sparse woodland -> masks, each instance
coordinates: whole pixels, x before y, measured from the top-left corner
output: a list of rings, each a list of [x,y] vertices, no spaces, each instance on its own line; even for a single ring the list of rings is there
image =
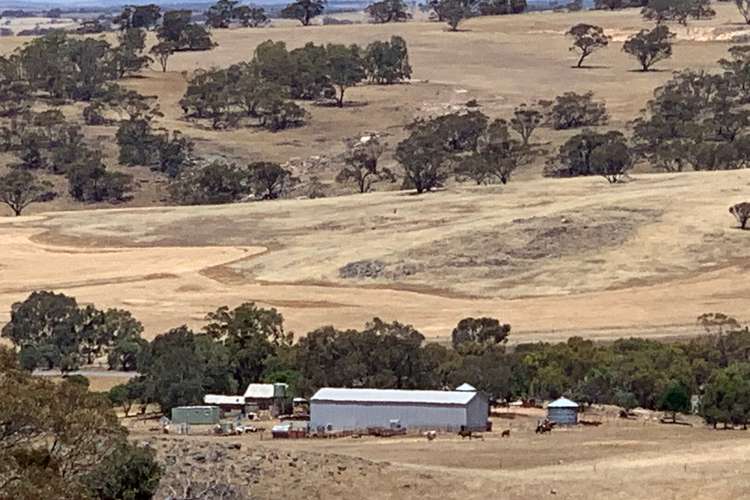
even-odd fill
[[[282,197],[293,191],[295,173],[278,163],[274,165],[287,180],[272,197],[258,184],[254,166],[223,159],[201,159],[189,134],[166,130],[156,125],[162,115],[157,100],[125,89],[117,81],[136,75],[150,64],[168,72],[170,57],[182,51],[209,50],[215,46],[210,30],[263,26],[269,22],[265,11],[221,0],[207,10],[203,25],[187,10],[162,11],[154,5],[128,7],[112,20],[119,30],[116,44],[90,38],[80,40],[55,30],[32,41],[1,61],[0,109],[3,119],[0,147],[19,159],[10,166],[28,174],[5,176],[0,198],[17,215],[33,203],[49,200],[59,193],[47,180],[48,175],[65,177],[70,197],[84,203],[121,203],[130,199],[137,188],[127,170],[111,171],[106,158],[88,144],[82,127],[114,127],[120,166],[145,166],[167,178],[169,198],[178,204],[219,203]],[[542,99],[516,108],[512,116],[491,117],[471,108],[443,116],[418,118],[406,127],[406,140],[383,143],[377,157],[393,156],[399,166],[366,164],[354,146],[358,139],[349,137],[337,181],[363,193],[390,184],[422,193],[443,187],[447,182],[508,183],[518,168],[542,161],[546,176],[600,175],[612,183],[622,182],[637,164],[664,171],[733,169],[746,167],[747,91],[748,49],[735,44],[719,63],[723,73],[684,70],[654,91],[654,97],[626,131],[606,130],[609,112],[593,93],[563,92],[553,100]],[[179,103],[186,120],[216,130],[255,128],[278,132],[307,125],[316,106],[334,105],[346,114],[348,89],[360,85],[394,85],[388,92],[401,92],[397,84],[410,81],[413,72],[405,39],[397,36],[365,46],[309,43],[289,51],[282,40],[259,44],[248,61],[228,67],[194,71],[188,78],[187,90]],[[655,26],[630,35],[621,47],[644,72],[673,54],[669,22],[684,24],[713,16],[711,7],[698,0],[657,0],[641,5],[644,18],[655,21]],[[522,13],[526,6],[447,0],[428,4],[435,18],[456,28],[462,19],[478,15]],[[586,64],[611,44],[611,37],[600,27],[579,22],[566,33],[579,57],[575,69],[590,71]],[[411,18],[403,2],[373,3],[366,11],[375,23],[404,22]],[[554,151],[535,145],[534,134],[541,126],[555,130],[582,129]],[[307,26],[327,8],[325,2],[299,2],[288,5],[284,13]],[[82,113],[77,121],[59,111],[61,104],[82,103]],[[158,42],[146,48],[147,32],[155,34]],[[597,7],[615,9],[627,6],[607,3]]]

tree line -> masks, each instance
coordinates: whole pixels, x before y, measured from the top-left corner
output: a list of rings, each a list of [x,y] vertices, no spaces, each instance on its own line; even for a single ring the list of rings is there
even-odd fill
[[[527,8],[527,4],[526,0],[428,0],[425,6],[430,12],[431,18],[437,21],[446,23],[451,31],[458,31],[459,25],[464,21],[470,18],[478,16],[519,14],[524,12]]]
[[[13,305],[10,322],[3,328],[2,336],[13,342],[22,369],[55,367],[68,371],[93,361],[105,359],[111,369],[137,370],[139,375],[110,392],[111,399],[129,413],[133,406],[156,404],[165,412],[175,406],[200,403],[205,393],[236,394],[252,382],[286,382],[295,395],[309,396],[323,386],[411,389],[442,389],[468,382],[497,400],[550,399],[565,395],[585,403],[613,404],[629,409],[637,406],[674,412],[689,411],[690,394],[701,400],[700,411],[709,425],[747,425],[750,413],[750,329],[720,312],[700,315],[697,325],[706,332],[687,341],[663,342],[627,337],[605,345],[576,337],[557,343],[524,343],[508,347],[511,326],[493,317],[465,318],[452,330],[450,346],[429,342],[411,325],[374,318],[361,329],[341,330],[329,325],[317,328],[296,341],[284,327],[284,318],[277,310],[246,302],[234,308],[222,307],[206,316],[205,324],[197,331],[181,325],[148,341],[141,339],[142,327],[127,311],[80,307],[73,298],[50,292],[34,292],[24,301]]]
[[[627,8],[641,8],[641,13],[644,18],[659,23],[673,21],[686,26],[689,19],[702,20],[713,18],[717,13],[711,6],[710,0],[594,0],[594,8],[602,10],[615,10]],[[746,23],[750,25],[750,2],[746,0],[734,0],[735,5]],[[722,2],[728,2],[732,0],[718,0]]]
[[[170,24],[176,26],[183,25],[183,35],[166,37],[163,41],[174,43],[178,50],[200,50],[211,47],[210,34],[206,29],[227,29],[235,26],[256,28],[266,26],[270,23],[269,13],[262,7],[242,4],[237,0],[219,0],[198,16],[203,19],[203,25],[190,21],[194,16],[190,10],[172,10],[162,13],[161,8],[155,4],[126,6],[121,13],[112,18],[112,22],[124,30],[132,28],[157,29],[158,34],[164,32],[163,25]],[[515,14],[525,12],[527,5],[525,0],[431,0],[422,7],[430,11],[432,20],[447,23],[454,32],[463,20],[477,16]],[[409,8],[404,0],[378,0],[366,6],[365,11],[370,22],[375,23],[403,22],[413,18]],[[279,9],[278,14],[281,18],[297,20],[302,26],[310,26],[314,20],[325,12],[328,0],[296,0]],[[88,27],[86,32],[101,32],[104,28],[98,24],[98,28],[92,31]]]
[[[199,70],[194,74],[180,103],[186,116],[201,119],[210,119],[212,128],[218,129],[236,126],[246,119],[253,120],[257,126],[275,131],[304,124],[307,112],[293,100],[331,100],[339,107],[344,107],[346,90],[365,80],[373,84],[384,85],[399,83],[410,79],[412,70],[409,63],[407,46],[403,38],[394,35],[389,41],[376,41],[363,48],[355,44],[349,46],[338,44],[317,45],[309,43],[300,48],[288,51],[284,42],[267,41],[257,45],[252,60],[223,69]]]
[[[508,118],[492,119],[474,108],[441,116],[417,119],[406,127],[407,136],[392,149],[399,171],[382,164],[388,145],[376,134],[348,140],[336,181],[367,193],[383,182],[401,182],[401,187],[423,193],[442,187],[450,178],[482,184],[510,182],[516,169],[546,154],[545,176],[556,177],[599,175],[613,183],[621,181],[638,161],[644,161],[663,171],[744,169],[750,156],[750,116],[745,95],[750,87],[750,48],[742,44],[729,47],[729,57],[720,60],[721,72],[683,70],[655,90],[642,115],[631,123],[632,133],[600,129],[608,123],[608,109],[591,93],[565,92],[554,99],[519,105]],[[268,128],[283,128],[304,110],[291,99],[316,99],[335,93],[343,104],[346,73],[356,67],[358,75],[384,85],[409,78],[411,70],[404,41],[395,36],[391,41],[371,43],[353,66],[349,64],[359,48],[308,45],[289,51],[282,42],[263,42],[250,61],[224,69],[196,73],[181,103],[187,113],[212,119],[216,127],[253,116]],[[174,202],[186,204],[229,203],[245,199],[274,199],[287,196],[299,181],[289,169],[271,161],[240,165],[222,160],[203,161],[195,154],[193,141],[185,135],[157,128],[153,121],[161,114],[154,100],[126,90],[113,81],[95,83],[93,92],[85,92],[84,123],[93,126],[117,125],[118,163],[147,166],[170,179],[169,192]],[[0,183],[0,199],[19,214],[28,204],[53,198],[52,187],[32,174],[39,171],[66,176],[72,197],[87,202],[127,200],[133,183],[129,174],[107,170],[99,152],[86,143],[79,125],[71,124],[55,105],[54,88],[70,99],[80,95],[81,85],[64,84],[66,78],[39,83],[16,101],[10,97],[17,84],[31,87],[31,81],[6,81],[9,94],[0,103],[0,110],[10,118],[0,129],[0,148],[15,154],[18,160]],[[539,127],[577,131],[550,155],[532,140]],[[54,34],[37,42],[54,47],[57,53],[75,52],[66,36]],[[30,109],[35,100],[52,107],[44,112]],[[5,61],[12,68],[24,63],[23,56]],[[73,79],[91,83],[90,79],[80,75]],[[331,63],[329,55],[344,54]],[[341,74],[331,68],[343,68]]]
[[[598,132],[586,130],[570,138],[560,147],[558,156],[548,161],[545,175],[567,177],[577,175],[589,175],[596,169],[606,172],[610,181],[617,182],[640,159],[647,161],[657,169],[668,172],[680,172],[686,170],[727,170],[747,167],[750,114],[747,108],[746,92],[749,87],[750,47],[736,44],[728,49],[729,57],[719,60],[720,72],[688,70],[678,71],[668,82],[654,90],[654,98],[647,102],[643,115],[631,122],[632,135],[628,141],[624,133],[618,131]],[[656,61],[671,54],[671,48],[667,41],[670,36],[667,26],[660,24],[649,32],[642,32],[625,42],[624,50],[637,55],[645,71]],[[577,50],[581,55],[578,66],[596,49],[607,45],[608,38],[599,27],[581,24],[574,27],[567,33],[575,38],[572,50]],[[662,43],[666,43],[661,50],[657,47]],[[583,102],[571,95],[572,100]]]

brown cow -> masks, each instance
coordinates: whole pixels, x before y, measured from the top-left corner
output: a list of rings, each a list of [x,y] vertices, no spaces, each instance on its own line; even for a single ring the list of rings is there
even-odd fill
[[[459,429],[458,435],[463,439],[468,437],[470,440],[476,438],[480,438],[478,439],[484,440],[484,436],[480,433],[476,433],[471,431],[467,429],[463,426],[461,426],[460,431]]]
[[[740,229],[746,229],[747,222],[750,220],[750,202],[743,202],[735,205],[729,208],[729,212],[734,215],[740,225]]]

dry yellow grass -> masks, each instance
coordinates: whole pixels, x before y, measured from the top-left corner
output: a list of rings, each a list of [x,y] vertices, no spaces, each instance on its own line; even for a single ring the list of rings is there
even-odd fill
[[[252,300],[281,309],[292,330],[300,334],[324,324],[355,328],[374,316],[410,322],[431,338],[446,338],[454,324],[464,316],[482,314],[500,317],[514,325],[514,340],[559,339],[576,334],[605,339],[626,335],[666,336],[699,333],[693,322],[699,313],[720,310],[748,321],[745,277],[749,233],[738,230],[726,207],[747,197],[750,171],[730,172],[638,175],[629,183],[612,186],[600,178],[516,182],[504,187],[454,188],[420,197],[403,192],[375,193],[314,200],[294,200],[210,207],[186,207],[62,212],[5,220],[0,226],[0,252],[4,256],[0,273],[0,310],[6,312],[11,303],[40,288],[59,290],[100,306],[129,308],[146,324],[149,337],[182,323],[200,325],[205,314],[218,306]],[[415,273],[365,280],[341,278],[338,270],[347,263],[363,259],[376,259],[397,270],[406,264],[415,267]]]

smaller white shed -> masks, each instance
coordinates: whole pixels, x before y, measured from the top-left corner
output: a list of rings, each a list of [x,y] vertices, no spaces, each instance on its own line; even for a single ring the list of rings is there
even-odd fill
[[[245,404],[245,398],[242,396],[236,396],[220,395],[206,394],[204,397],[204,402],[206,405],[227,406],[232,406],[243,407]]]
[[[578,422],[578,413],[579,405],[575,402],[563,397],[549,403],[547,407],[548,419],[553,422],[559,425],[576,425]]]
[[[264,410],[270,410],[272,415],[276,416],[282,412],[284,407],[284,403],[288,389],[288,385],[284,383],[250,383],[243,396],[246,404],[251,411]]]
[[[219,395],[209,394],[204,395],[204,403],[207,405],[218,406],[222,411],[222,413],[227,412],[245,412],[245,398],[241,396]]]

